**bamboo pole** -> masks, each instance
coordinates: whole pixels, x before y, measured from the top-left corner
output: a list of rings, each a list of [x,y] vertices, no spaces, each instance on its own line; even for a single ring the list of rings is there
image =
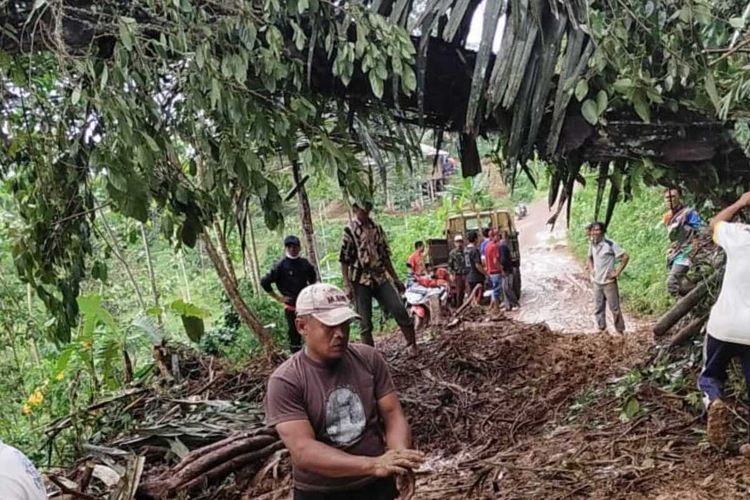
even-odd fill
[[[157,321],[159,325],[163,325],[163,317],[159,302],[159,298],[160,298],[156,281],[151,252],[146,230],[144,223],[140,223],[140,228],[146,259],[148,273],[154,304],[158,311]]]
[[[304,236],[308,259],[314,267],[318,276],[320,276],[319,265],[315,243],[314,229],[309,199],[301,175],[301,167],[299,161],[293,159],[292,164],[293,177],[297,190],[300,218]]]
[[[658,320],[653,329],[654,335],[658,337],[663,335],[707,296],[709,291],[709,285],[715,284],[719,278],[719,273],[715,273],[700,283],[681,299],[668,311]]]
[[[141,309],[145,311],[145,303],[139,286],[133,274],[129,264],[122,253],[117,242],[116,236],[107,222],[103,212],[101,212],[99,219],[101,221],[108,238],[112,240],[110,244],[105,237],[105,242],[112,250],[116,258],[121,262],[132,285],[136,294],[137,300]]]

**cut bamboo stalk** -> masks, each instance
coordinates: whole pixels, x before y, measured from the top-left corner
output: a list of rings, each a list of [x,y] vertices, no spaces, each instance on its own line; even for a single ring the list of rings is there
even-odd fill
[[[666,313],[658,320],[653,329],[654,335],[658,337],[663,335],[683,317],[689,312],[705,298],[709,290],[709,286],[717,282],[719,275],[720,274],[716,273],[711,276],[699,284],[679,301]]]
[[[671,339],[669,344],[669,348],[678,346],[686,342],[695,335],[701,331],[708,318],[708,314],[707,314],[700,317],[696,318],[687,325],[678,331]]]

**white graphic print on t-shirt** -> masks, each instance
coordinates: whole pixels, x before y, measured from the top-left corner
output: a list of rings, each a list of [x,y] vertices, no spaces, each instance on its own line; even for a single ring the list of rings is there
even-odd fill
[[[366,425],[366,419],[363,405],[359,396],[348,387],[339,387],[332,391],[328,397],[326,404],[326,432],[333,442],[339,445],[346,445],[351,443],[362,435]]]

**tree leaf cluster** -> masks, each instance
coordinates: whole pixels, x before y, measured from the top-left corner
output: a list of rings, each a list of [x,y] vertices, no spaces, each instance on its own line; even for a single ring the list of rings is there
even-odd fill
[[[233,221],[245,203],[258,204],[269,229],[283,225],[284,205],[280,188],[285,182],[286,166],[302,157],[305,167],[332,173],[348,196],[361,199],[371,197],[367,174],[358,155],[363,145],[350,134],[352,108],[345,102],[321,97],[309,88],[311,55],[317,51],[330,56],[336,76],[345,86],[355,70],[367,74],[375,96],[384,96],[387,79],[399,77],[403,92],[415,90],[414,48],[405,30],[358,4],[342,7],[317,0],[281,2],[162,2],[142,0],[134,2],[99,2],[94,28],[98,40],[108,40],[73,52],[63,45],[51,51],[0,55],[0,81],[5,98],[0,116],[2,173],[10,180],[28,231],[19,236],[15,253],[18,270],[59,320],[50,334],[63,341],[70,340],[69,330],[76,320],[80,284],[86,275],[107,279],[102,266],[89,267],[90,241],[99,205],[110,204],[123,214],[145,223],[154,211],[162,215],[164,233],[179,245],[194,246],[205,226],[218,219]],[[45,5],[45,15],[90,22],[90,12],[61,3]]]

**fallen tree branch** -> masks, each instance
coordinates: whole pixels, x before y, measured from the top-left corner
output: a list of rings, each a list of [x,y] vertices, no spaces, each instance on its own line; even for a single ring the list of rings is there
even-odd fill
[[[226,476],[230,473],[240,469],[256,461],[264,460],[271,455],[284,447],[283,441],[277,440],[263,448],[249,453],[238,456],[228,461],[224,462],[202,475],[185,484],[180,486],[180,490],[190,491],[208,484]]]
[[[683,317],[687,314],[707,296],[709,291],[709,287],[717,282],[719,278],[719,273],[715,273],[700,283],[674,305],[669,311],[659,318],[653,329],[654,335],[658,337],[663,335]]]
[[[139,489],[139,494],[152,498],[161,498],[170,497],[181,491],[188,491],[203,487],[225,477],[230,473],[241,469],[258,461],[265,461],[271,454],[284,447],[283,443],[271,428],[263,428],[248,436],[243,437],[235,435],[215,443],[192,451],[178,464],[173,468],[163,473],[156,479],[143,484]]]
[[[671,339],[669,343],[670,348],[680,345],[687,341],[696,334],[700,332],[703,326],[706,322],[708,318],[708,314],[706,314],[696,318],[687,325],[678,331]]]

